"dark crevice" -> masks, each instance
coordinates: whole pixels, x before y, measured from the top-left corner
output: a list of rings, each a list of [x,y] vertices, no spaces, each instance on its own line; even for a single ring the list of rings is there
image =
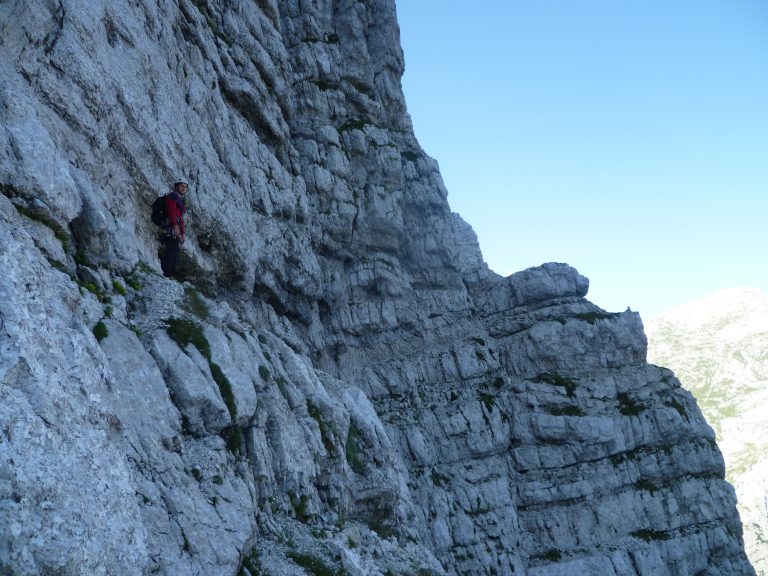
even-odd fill
[[[54,15],[54,29],[44,38],[45,46],[44,51],[46,56],[48,56],[52,53],[62,34],[64,25],[65,12],[63,2],[59,0],[59,6]]]
[[[265,116],[260,113],[260,108],[256,102],[245,92],[231,87],[225,78],[220,78],[219,83],[223,97],[248,123],[257,134],[262,141],[275,148],[282,143],[284,139],[273,128],[268,121]]]

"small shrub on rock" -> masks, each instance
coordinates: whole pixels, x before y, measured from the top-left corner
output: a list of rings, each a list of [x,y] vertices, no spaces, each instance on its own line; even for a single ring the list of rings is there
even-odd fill
[[[98,341],[100,341],[107,337],[109,333],[106,325],[102,320],[94,326],[93,331],[94,335]]]

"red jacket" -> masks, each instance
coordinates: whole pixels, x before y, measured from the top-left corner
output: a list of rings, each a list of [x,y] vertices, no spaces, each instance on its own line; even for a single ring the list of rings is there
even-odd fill
[[[178,224],[181,235],[185,235],[184,216],[185,210],[185,199],[176,192],[174,191],[166,196],[165,203],[166,214],[168,218],[172,231],[174,226]]]

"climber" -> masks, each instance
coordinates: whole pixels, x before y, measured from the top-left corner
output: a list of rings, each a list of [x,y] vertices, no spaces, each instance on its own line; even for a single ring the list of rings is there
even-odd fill
[[[161,237],[161,243],[165,245],[165,251],[161,259],[161,266],[164,276],[169,277],[175,274],[177,259],[180,251],[180,247],[185,241],[185,233],[184,214],[186,210],[186,197],[189,187],[185,181],[176,181],[173,186],[173,191],[165,196],[165,210],[166,218],[163,222],[164,233]]]

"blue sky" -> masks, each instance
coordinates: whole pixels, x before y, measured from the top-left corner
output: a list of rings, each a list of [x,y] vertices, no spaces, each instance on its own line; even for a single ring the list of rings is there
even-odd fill
[[[725,287],[750,286],[768,290],[768,2],[761,0],[489,0],[473,3],[450,0],[399,0],[397,10],[406,65],[403,87],[416,134],[424,150],[439,162],[452,208],[471,224],[478,235],[485,259],[493,270],[504,275],[549,261],[568,262],[590,279],[589,299],[609,311],[637,310],[645,321],[665,310]]]

